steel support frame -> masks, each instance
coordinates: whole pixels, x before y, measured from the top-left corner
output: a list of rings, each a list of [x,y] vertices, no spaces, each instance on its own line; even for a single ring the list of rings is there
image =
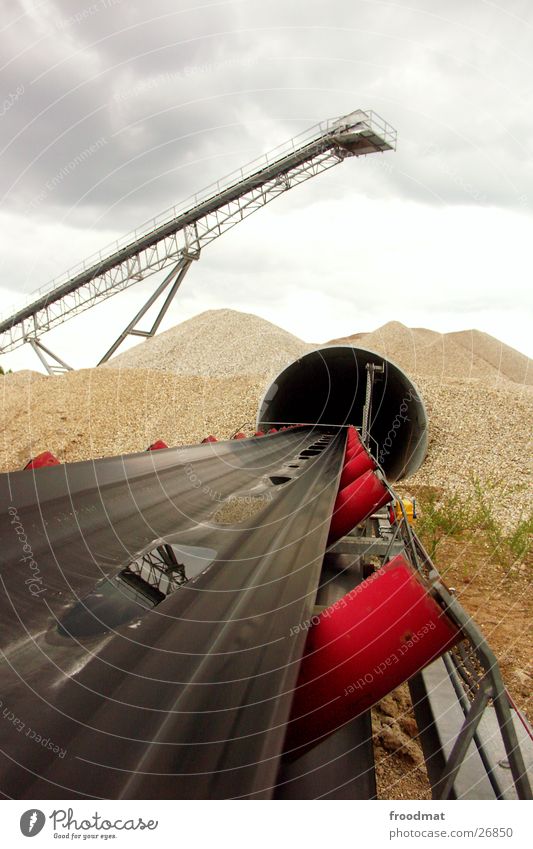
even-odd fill
[[[27,341],[37,355],[49,375],[63,374],[74,369],[55,354],[36,337],[27,337]],[[58,364],[54,365],[48,358],[50,358]]]
[[[453,784],[470,745],[475,736],[483,711],[491,698],[494,707],[518,799],[532,799],[533,795],[513,721],[509,701],[496,657],[483,636],[459,603],[441,582],[440,576],[421,543],[410,527],[403,502],[395,496],[402,512],[401,529],[407,553],[416,568],[426,576],[438,601],[460,628],[485,673],[479,680],[479,689],[468,711],[463,700],[459,700],[465,714],[465,720],[455,742],[449,757],[444,764],[443,771],[434,788],[434,798],[445,799],[453,798]],[[491,763],[488,754],[482,746],[478,748],[490,781],[493,770],[486,765]],[[444,657],[454,663],[453,653]],[[497,798],[499,788],[495,788]]]
[[[444,761],[441,774],[433,785],[433,797],[442,800],[454,798],[454,783],[472,742],[476,745],[480,757],[497,799],[504,797],[496,777],[493,765],[478,733],[479,723],[488,704],[492,700],[510,767],[516,792],[519,799],[532,799],[532,793],[512,717],[508,698],[496,658],[483,636],[457,601],[442,584],[438,573],[421,543],[409,524],[403,501],[390,489],[400,507],[402,517],[391,532],[383,536],[378,529],[380,513],[369,518],[362,529],[357,529],[339,541],[329,550],[330,554],[347,554],[360,557],[361,562],[375,556],[384,564],[394,555],[402,552],[408,557],[416,568],[428,578],[438,601],[461,629],[469,645],[485,672],[478,682],[478,690],[471,703],[460,683],[452,673],[456,668],[453,654],[449,652],[443,658],[465,718],[448,757]]]
[[[144,577],[143,570],[149,573],[145,579],[149,585],[159,590],[165,581],[165,595],[169,595],[185,583],[187,579],[184,566],[178,562],[173,549],[170,545],[162,544],[152,550],[128,565],[121,575],[125,572]]]
[[[129,335],[150,338],[155,335],[193,260],[199,257],[184,255],[165,278],[131,321],[100,360],[97,365],[101,365],[109,360]],[[138,329],[137,325],[148,311],[166,290],[169,290],[165,299],[150,329],[146,331]]]
[[[341,162],[347,157],[396,149],[396,131],[371,111],[358,110],[350,115],[320,124],[201,193],[194,196],[189,207],[174,208],[172,217],[155,219],[144,232],[136,231],[118,242],[108,254],[101,253],[42,289],[32,303],[0,322],[0,352],[7,353],[32,338],[36,338],[66,320],[174,263],[188,254],[197,253],[205,246],[242,220],[294,186]],[[357,139],[369,144],[357,147]]]
[[[277,177],[251,190],[244,195],[207,214],[190,225],[168,236],[103,272],[57,300],[51,301],[26,319],[3,331],[0,350],[5,353],[15,349],[25,342],[46,332],[74,316],[162,270],[170,264],[178,262],[184,257],[200,253],[201,249],[243,220],[291,188],[332,167],[344,159],[347,154],[335,148],[318,154],[315,159],[301,163],[282,181]]]

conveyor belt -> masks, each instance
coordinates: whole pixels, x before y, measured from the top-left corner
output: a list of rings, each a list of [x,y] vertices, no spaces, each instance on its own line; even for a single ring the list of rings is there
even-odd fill
[[[308,618],[313,608],[343,456],[344,435],[338,434],[317,453],[302,459],[301,451],[317,441],[316,431],[306,428],[267,437],[76,464],[0,477],[3,551],[1,573],[0,630],[4,654],[2,665],[3,704],[14,717],[1,723],[1,792],[17,798],[191,798],[270,797],[273,793],[291,700],[306,633],[291,636],[291,628]],[[151,609],[116,596],[116,585],[99,583],[163,540],[179,549],[202,553],[205,570]],[[220,501],[234,493],[270,493],[260,514],[237,526],[210,526],[209,516]],[[22,560],[20,528],[39,574]],[[30,594],[27,576],[41,579],[42,593]],[[193,473],[202,485],[190,486]]]

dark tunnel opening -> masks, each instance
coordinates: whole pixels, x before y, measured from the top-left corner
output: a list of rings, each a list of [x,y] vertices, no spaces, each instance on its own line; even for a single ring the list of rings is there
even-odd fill
[[[422,463],[427,449],[427,414],[421,397],[416,386],[398,366],[374,352],[348,346],[331,346],[313,351],[290,364],[272,380],[261,403],[258,414],[258,426],[277,425],[291,423],[362,426],[367,386],[367,365],[383,366],[383,374],[376,374],[372,390],[369,430],[371,438],[370,448],[391,482],[414,474]]]

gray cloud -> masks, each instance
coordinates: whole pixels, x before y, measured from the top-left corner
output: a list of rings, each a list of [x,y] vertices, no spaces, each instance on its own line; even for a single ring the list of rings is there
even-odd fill
[[[400,129],[399,147],[393,163],[382,169],[369,161],[359,167],[357,190],[372,196],[413,198],[425,203],[486,204],[527,208],[533,196],[532,166],[526,162],[532,139],[528,121],[531,29],[519,17],[524,5],[509,3],[504,10],[481,4],[444,3],[434,2],[417,11],[407,5],[333,0],[329,3],[243,2],[200,5],[193,9],[160,0],[147,4],[116,0],[22,3],[26,15],[3,31],[3,53],[10,62],[2,77],[5,98],[23,86],[24,92],[2,117],[2,163],[4,206],[40,218],[74,208],[68,219],[83,226],[92,218],[107,227],[106,211],[116,227],[129,226],[192,192],[264,149],[263,124],[275,143],[317,121],[361,106],[372,106]],[[45,186],[86,149],[103,138],[104,143],[50,193]],[[332,194],[326,181],[316,191],[326,198]],[[35,203],[45,190],[46,204]]]
[[[318,293],[325,279],[316,251],[327,265],[328,245],[339,258],[327,283],[332,298],[343,298],[343,289],[360,278],[350,273],[364,248],[365,230],[354,221],[354,237],[334,238],[340,222],[360,200],[421,205],[428,209],[499,210],[529,215],[533,201],[531,102],[532,15],[525,3],[509,1],[501,9],[490,3],[435,0],[422,4],[360,0],[269,0],[193,4],[188,0],[93,0],[24,0],[6,5],[1,40],[3,63],[0,94],[0,195],[9,233],[40,233],[38,244],[47,255],[41,263],[8,246],[3,254],[5,287],[30,290],[98,244],[124,232],[316,122],[361,107],[372,107],[399,129],[398,152],[347,163],[289,193],[275,205],[276,214],[288,226],[284,234],[272,227],[268,212],[260,212],[262,224],[244,223],[210,250],[194,272],[199,294],[183,296],[200,303],[213,281],[240,293],[241,301],[272,309],[291,286]],[[311,209],[333,231],[312,255],[301,251],[303,229],[290,240],[297,218]],[[484,304],[503,308],[505,293],[483,293],[481,265],[471,293],[450,292],[449,301],[469,312]],[[460,234],[450,218],[440,239],[449,251]],[[421,219],[404,207],[400,217],[418,227]],[[399,257],[399,278],[409,279],[408,259]],[[428,290],[427,303],[442,306],[442,296]],[[370,313],[373,294],[364,292],[360,303]],[[415,235],[405,226],[405,238],[413,237],[408,250],[417,250]],[[508,230],[509,250],[516,250]]]

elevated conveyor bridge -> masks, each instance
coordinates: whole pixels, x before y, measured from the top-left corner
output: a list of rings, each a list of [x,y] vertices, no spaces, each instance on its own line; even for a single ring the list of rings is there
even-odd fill
[[[142,308],[122,332],[99,362],[106,362],[128,336],[151,337],[156,333],[191,263],[200,257],[202,249],[247,217],[287,191],[349,158],[396,149],[396,131],[372,110],[357,110],[343,117],[322,122],[172,208],[64,274],[34,294],[28,304],[0,320],[0,353],[7,353],[26,343],[31,344],[49,373],[67,370],[69,365],[42,343],[41,336],[74,316],[156,273],[168,268],[168,272]],[[156,303],[160,304],[159,312],[148,330],[139,328],[140,321]]]

